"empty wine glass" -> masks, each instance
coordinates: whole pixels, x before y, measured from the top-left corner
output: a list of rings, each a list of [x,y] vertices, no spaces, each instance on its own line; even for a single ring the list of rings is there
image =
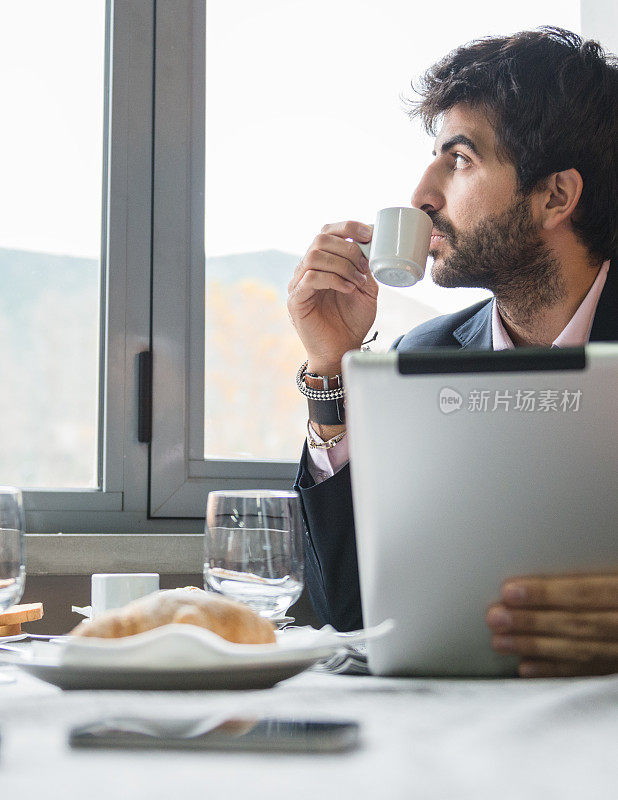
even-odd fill
[[[9,607],[19,602],[23,594],[26,574],[25,567],[25,527],[22,496],[20,490],[14,487],[0,486],[0,614]],[[14,678],[10,675],[0,675],[0,683],[12,682]]]
[[[298,494],[293,491],[246,490],[242,491],[217,491],[209,493],[205,526],[204,587],[247,604],[264,617],[273,620],[284,615],[289,607],[299,598],[303,587],[302,519]]]

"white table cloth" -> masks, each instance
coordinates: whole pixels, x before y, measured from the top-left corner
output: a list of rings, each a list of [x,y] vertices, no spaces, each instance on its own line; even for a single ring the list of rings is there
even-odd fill
[[[266,798],[301,800],[312,798],[405,798],[471,800],[496,797],[504,800],[559,799],[615,800],[618,796],[618,676],[571,680],[468,680],[392,679],[330,675],[306,672],[269,690],[249,692],[64,692],[21,673],[14,684],[0,685],[0,797],[25,800],[65,798],[155,800]],[[163,716],[220,712],[354,719],[360,722],[362,745],[355,751],[342,754],[300,754],[89,750],[70,750],[66,739],[70,727],[110,713],[135,714],[145,711]]]

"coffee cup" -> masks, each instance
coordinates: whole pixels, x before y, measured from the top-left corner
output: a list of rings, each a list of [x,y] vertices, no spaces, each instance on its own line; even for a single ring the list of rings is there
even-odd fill
[[[410,287],[423,278],[429,250],[433,224],[431,218],[420,209],[411,207],[390,207],[378,211],[370,243],[358,243],[368,260],[371,272],[380,283],[395,287]]]
[[[108,610],[121,607],[132,601],[151,593],[159,590],[159,573],[136,573],[120,574],[93,574],[91,578],[91,617],[93,618]]]

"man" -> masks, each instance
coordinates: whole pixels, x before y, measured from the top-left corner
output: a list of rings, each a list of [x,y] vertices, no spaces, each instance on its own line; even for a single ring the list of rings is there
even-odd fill
[[[436,138],[432,161],[414,192],[411,204],[427,212],[434,224],[431,246],[433,280],[445,287],[484,287],[496,297],[422,325],[395,341],[399,350],[431,346],[501,349],[525,345],[567,347],[594,341],[618,341],[618,277],[610,262],[618,250],[618,63],[598,46],[562,29],[545,28],[508,37],[484,39],[459,48],[428,70],[410,110]],[[495,650],[520,656],[521,676],[563,676],[618,671],[618,565],[608,565],[607,575],[505,577],[501,595],[486,614]],[[369,242],[372,230],[356,221],[325,225],[300,262],[289,285],[288,309],[308,355],[305,384],[317,392],[335,388],[344,352],[361,346],[375,318],[378,287],[356,242]],[[345,429],[336,416],[312,413],[297,481],[308,529],[306,545],[307,583],[314,606],[321,619],[344,631],[362,625]],[[316,399],[310,409],[329,407]]]

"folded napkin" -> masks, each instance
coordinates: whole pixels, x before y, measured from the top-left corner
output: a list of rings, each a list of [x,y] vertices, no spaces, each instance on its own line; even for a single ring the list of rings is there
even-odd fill
[[[72,606],[71,609],[73,613],[77,613],[83,616],[88,619],[92,619],[92,606],[89,605],[84,607]]]

